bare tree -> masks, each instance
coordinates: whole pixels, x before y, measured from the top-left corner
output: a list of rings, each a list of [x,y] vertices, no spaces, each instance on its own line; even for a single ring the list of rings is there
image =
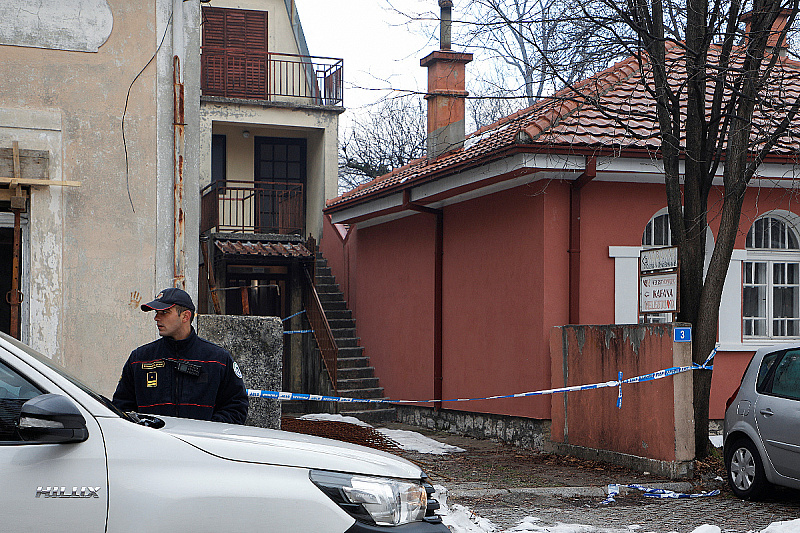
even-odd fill
[[[593,83],[573,83],[572,72],[559,72],[560,55],[551,60],[547,48],[540,46],[542,65],[534,64],[535,69],[550,73],[568,88],[559,95],[592,107],[623,125],[632,119],[656,124],[651,137],[660,148],[658,155],[663,165],[673,245],[678,245],[681,268],[679,321],[692,324],[694,331],[694,362],[702,364],[716,344],[722,291],[739,225],[746,188],[762,162],[776,146],[787,140],[787,134],[800,108],[800,100],[786,86],[789,81],[797,84],[797,67],[787,68],[779,50],[797,16],[799,0],[688,0],[684,9],[662,0],[588,0],[579,8],[586,23],[603,29],[604,39],[610,39],[613,50],[626,51],[638,61],[639,86],[649,97],[653,107],[630,106],[627,110],[603,104],[603,89]],[[708,430],[711,371],[702,370],[694,374],[695,445],[698,458],[708,454]],[[708,199],[714,180],[721,172],[724,191],[719,217],[720,223],[708,268],[704,275],[705,245],[709,214]],[[775,23],[785,17],[785,27]]]
[[[385,99],[356,114],[340,139],[339,156],[339,188],[341,193],[405,165],[411,161],[424,156],[426,141],[426,115],[422,98],[418,94]]]
[[[592,19],[584,16],[581,2],[574,0],[472,0],[461,5],[463,15],[469,19],[468,23],[461,26],[460,36],[464,45],[481,57],[487,57],[506,68],[503,89],[525,96],[527,106],[533,105],[537,99],[606,67],[613,60],[621,57],[622,52],[618,37],[613,31]]]

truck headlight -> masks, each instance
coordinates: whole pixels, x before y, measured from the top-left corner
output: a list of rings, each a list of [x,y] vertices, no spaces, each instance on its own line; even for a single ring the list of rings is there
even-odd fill
[[[358,520],[369,524],[395,526],[422,520],[425,516],[427,507],[427,493],[422,483],[386,478],[354,475],[316,470],[311,470],[310,480],[349,514]]]

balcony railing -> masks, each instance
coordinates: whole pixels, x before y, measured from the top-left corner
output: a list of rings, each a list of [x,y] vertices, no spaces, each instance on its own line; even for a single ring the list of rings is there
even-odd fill
[[[254,233],[303,234],[304,224],[304,204],[303,185],[299,183],[285,182],[268,182],[236,181],[230,181],[211,183],[201,191],[201,233],[216,228],[216,232]]]
[[[339,106],[343,100],[343,59],[306,56],[204,46],[202,52],[202,87],[203,95],[278,101],[290,101],[296,97],[312,104]]]

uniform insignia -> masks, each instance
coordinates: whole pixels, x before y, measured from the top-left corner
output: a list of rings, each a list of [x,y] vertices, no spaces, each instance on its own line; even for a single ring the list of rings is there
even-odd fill
[[[157,387],[157,372],[153,371],[154,372],[147,372],[147,380],[146,385],[148,388]]]
[[[161,368],[165,366],[165,362],[162,360],[158,360],[160,361],[154,361],[146,363],[142,363],[142,369],[145,370],[150,370],[158,368]]]
[[[240,369],[237,363],[234,360],[233,365],[233,369],[236,376],[241,379],[242,378],[242,374]]]

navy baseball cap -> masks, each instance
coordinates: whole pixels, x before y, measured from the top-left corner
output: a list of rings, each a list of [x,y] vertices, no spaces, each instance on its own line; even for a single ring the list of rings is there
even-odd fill
[[[195,307],[188,293],[178,288],[168,288],[159,292],[156,296],[154,300],[146,304],[141,305],[141,311],[160,310],[165,310],[177,305],[184,307],[194,312]]]

